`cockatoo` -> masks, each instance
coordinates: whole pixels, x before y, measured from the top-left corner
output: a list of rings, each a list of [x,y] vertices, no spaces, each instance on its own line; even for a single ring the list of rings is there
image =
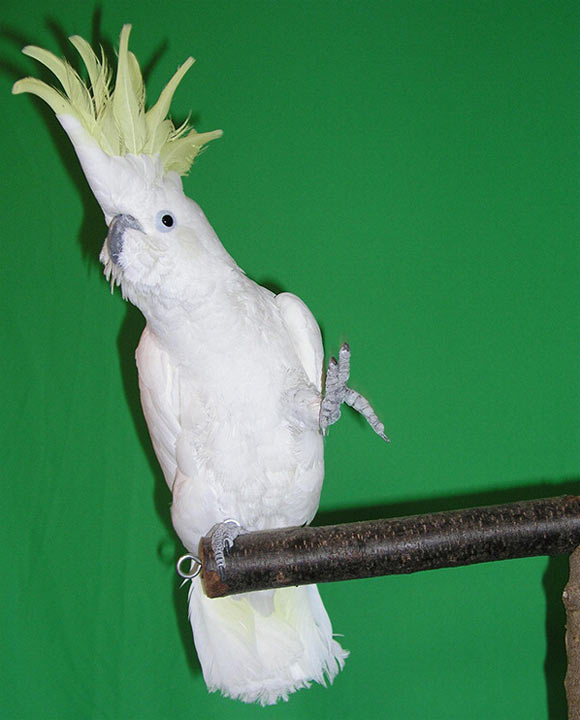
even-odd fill
[[[38,47],[27,46],[22,52],[50,68],[62,86],[62,92],[32,77],[16,82],[13,93],[33,93],[48,103],[71,140],[89,184],[103,212],[108,231],[100,256],[106,278],[145,315],[146,324],[136,352],[141,400],[153,446],[172,496],[171,516],[175,530],[188,551],[195,555],[201,537],[210,533],[222,573],[227,573],[224,555],[239,532],[308,524],[317,511],[323,478],[323,438],[328,426],[338,419],[342,401],[358,409],[385,440],[384,428],[366,400],[347,386],[350,350],[345,344],[328,366],[324,397],[322,392],[323,352],[320,329],[306,305],[291,293],[276,294],[250,280],[228,254],[197,204],[184,195],[181,179],[204,144],[221,135],[221,130],[200,134],[186,125],[177,128],[167,116],[175,90],[194,60],[190,57],[178,69],[151,108],[145,111],[145,91],[138,61],[128,49],[130,24],[121,31],[114,89],[104,54],[99,58],[84,39],[76,35],[69,38],[87,67],[87,85],[67,62]],[[208,689],[247,702],[271,704],[314,682],[332,682],[348,654],[333,637],[332,626],[315,585],[250,593],[230,598],[207,599],[196,577],[189,589],[189,613],[196,647]]]

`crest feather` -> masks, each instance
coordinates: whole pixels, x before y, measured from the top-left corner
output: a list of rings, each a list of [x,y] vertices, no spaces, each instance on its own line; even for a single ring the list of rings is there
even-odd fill
[[[162,91],[155,105],[145,112],[145,88],[137,57],[127,48],[132,25],[123,25],[120,37],[118,60],[114,89],[111,89],[111,73],[102,49],[100,60],[87,41],[75,34],[69,38],[85,65],[88,76],[88,86],[67,61],[42,48],[31,46],[24,47],[23,52],[41,63],[53,73],[62,87],[62,91],[34,78],[25,78],[16,82],[11,90],[16,94],[27,92],[36,95],[45,101],[57,115],[73,115],[104,152],[113,156],[130,154],[160,156],[165,172],[175,171],[182,175],[186,174],[203,145],[222,134],[221,130],[199,134],[185,123],[178,129],[167,116],[174,93],[194,61],[190,56],[178,69]]]

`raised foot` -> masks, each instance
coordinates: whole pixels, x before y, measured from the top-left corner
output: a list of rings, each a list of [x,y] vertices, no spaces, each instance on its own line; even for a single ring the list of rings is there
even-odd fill
[[[215,524],[211,529],[208,534],[211,539],[211,544],[219,575],[221,580],[224,581],[226,576],[225,567],[225,556],[229,554],[235,540],[243,531],[239,523],[231,518],[220,523]]]
[[[325,387],[325,395],[321,403],[320,418],[320,425],[323,435],[327,433],[329,426],[335,423],[340,418],[342,402],[349,405],[363,416],[379,436],[387,442],[391,442],[384,432],[384,426],[380,421],[369,402],[361,394],[346,385],[350,375],[350,346],[345,342],[340,348],[338,359],[331,357],[328,366]]]

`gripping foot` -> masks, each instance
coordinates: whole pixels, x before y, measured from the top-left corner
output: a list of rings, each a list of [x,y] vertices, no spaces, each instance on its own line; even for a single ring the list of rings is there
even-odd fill
[[[387,442],[391,442],[384,432],[384,426],[380,421],[369,402],[359,393],[346,385],[350,375],[350,346],[345,342],[340,348],[338,359],[331,357],[328,366],[325,387],[325,395],[321,403],[320,418],[320,425],[323,435],[327,433],[329,426],[335,423],[340,418],[342,402],[349,405],[363,416],[378,435]]]
[[[232,519],[228,519],[223,522],[215,524],[211,529],[208,534],[211,539],[211,545],[220,578],[223,582],[226,576],[225,567],[225,556],[229,554],[236,538],[244,531],[238,522]]]

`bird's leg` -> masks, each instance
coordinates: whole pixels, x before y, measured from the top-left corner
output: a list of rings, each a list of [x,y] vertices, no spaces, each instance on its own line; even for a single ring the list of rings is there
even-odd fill
[[[368,422],[376,433],[389,443],[389,439],[384,432],[384,426],[380,421],[370,404],[362,395],[346,385],[350,374],[350,346],[344,342],[339,351],[338,362],[335,357],[330,358],[326,376],[325,394],[321,404],[320,415],[320,425],[323,435],[327,433],[329,426],[335,423],[340,418],[341,412],[341,404],[345,403],[361,414]]]
[[[384,426],[374,411],[367,399],[359,393],[347,387],[345,400],[344,402],[362,415],[367,421],[375,432],[386,442],[390,442],[390,440],[384,431]]]
[[[225,579],[225,556],[229,554],[235,540],[244,530],[236,520],[228,519],[213,526],[207,535],[211,538],[211,544],[219,575],[223,582]]]
[[[346,397],[346,383],[348,379],[350,371],[350,350],[348,344],[343,344],[340,349],[338,363],[335,357],[330,357],[326,375],[325,390],[325,394],[321,404],[320,415],[320,425],[324,434],[326,434],[328,427],[339,420],[341,413],[341,406]]]

